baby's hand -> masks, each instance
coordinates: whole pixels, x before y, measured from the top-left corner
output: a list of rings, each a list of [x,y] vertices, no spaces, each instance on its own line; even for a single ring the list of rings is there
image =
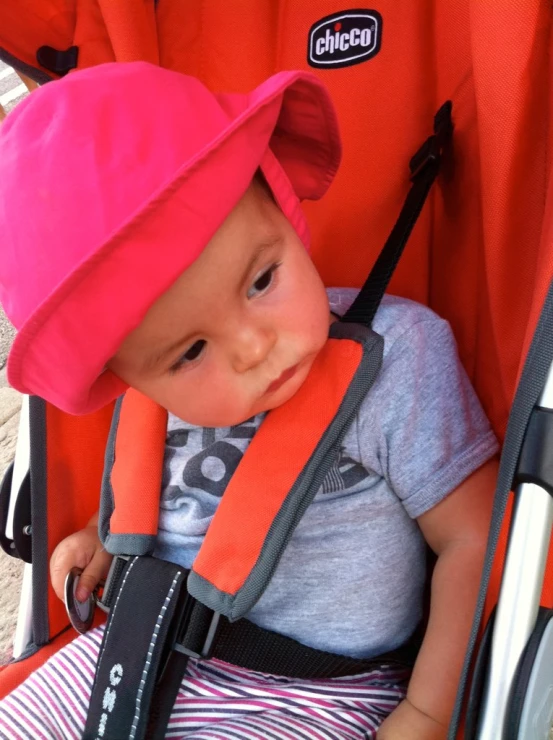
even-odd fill
[[[50,572],[52,584],[55,592],[60,599],[64,602],[64,588],[66,576],[73,567],[79,567],[82,571],[76,592],[76,597],[80,602],[84,602],[100,581],[106,578],[113,557],[104,550],[98,536],[97,526],[91,524],[63,540],[55,549],[50,560]]]
[[[446,740],[447,734],[447,727],[420,711],[405,698],[386,719],[377,732],[377,740]]]

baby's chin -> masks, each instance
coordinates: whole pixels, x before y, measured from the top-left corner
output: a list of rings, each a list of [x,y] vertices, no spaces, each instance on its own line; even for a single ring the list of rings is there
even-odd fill
[[[180,409],[177,407],[167,409],[175,416],[190,425],[203,428],[222,428],[235,427],[248,421],[258,414],[268,411],[269,407],[261,407],[256,404],[245,408],[231,408],[209,412],[189,413],[188,409]]]

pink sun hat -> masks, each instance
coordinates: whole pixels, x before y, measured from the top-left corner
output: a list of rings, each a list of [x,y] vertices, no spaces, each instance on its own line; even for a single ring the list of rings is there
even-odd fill
[[[287,71],[273,76],[249,94],[214,94],[196,79],[143,62],[106,64],[73,73],[60,81],[49,83],[22,102],[0,127],[0,200],[2,212],[2,236],[0,244],[0,303],[18,331],[8,361],[8,381],[21,392],[38,395],[70,414],[95,412],[125,391],[127,386],[105,367],[126,336],[140,323],[150,306],[163,294],[200,253],[245,192],[260,166],[279,205],[308,248],[308,229],[298,203],[303,199],[318,199],[325,193],[339,166],[341,148],[335,112],[327,91],[313,74]]]

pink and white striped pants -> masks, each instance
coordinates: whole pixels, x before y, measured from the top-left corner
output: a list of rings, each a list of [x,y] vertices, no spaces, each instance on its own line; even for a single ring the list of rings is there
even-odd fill
[[[351,677],[308,681],[284,678],[241,669],[216,660],[198,662],[191,660],[181,686],[165,737],[199,740],[369,740],[376,737],[376,731],[383,720],[405,696],[409,671],[395,666],[382,666],[377,670]],[[103,631],[101,626],[76,639],[56,654],[0,703],[0,740],[76,740],[82,736]]]

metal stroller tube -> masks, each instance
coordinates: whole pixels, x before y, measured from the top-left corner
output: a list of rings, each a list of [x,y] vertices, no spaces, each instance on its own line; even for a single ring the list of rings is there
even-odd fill
[[[489,664],[477,736],[478,740],[502,740],[505,734],[507,715],[514,676],[521,656],[535,625],[539,607],[553,523],[553,497],[542,487],[533,483],[523,483],[515,489],[515,502],[504,569],[495,619]],[[553,410],[553,366],[551,366],[537,405],[542,409]]]

